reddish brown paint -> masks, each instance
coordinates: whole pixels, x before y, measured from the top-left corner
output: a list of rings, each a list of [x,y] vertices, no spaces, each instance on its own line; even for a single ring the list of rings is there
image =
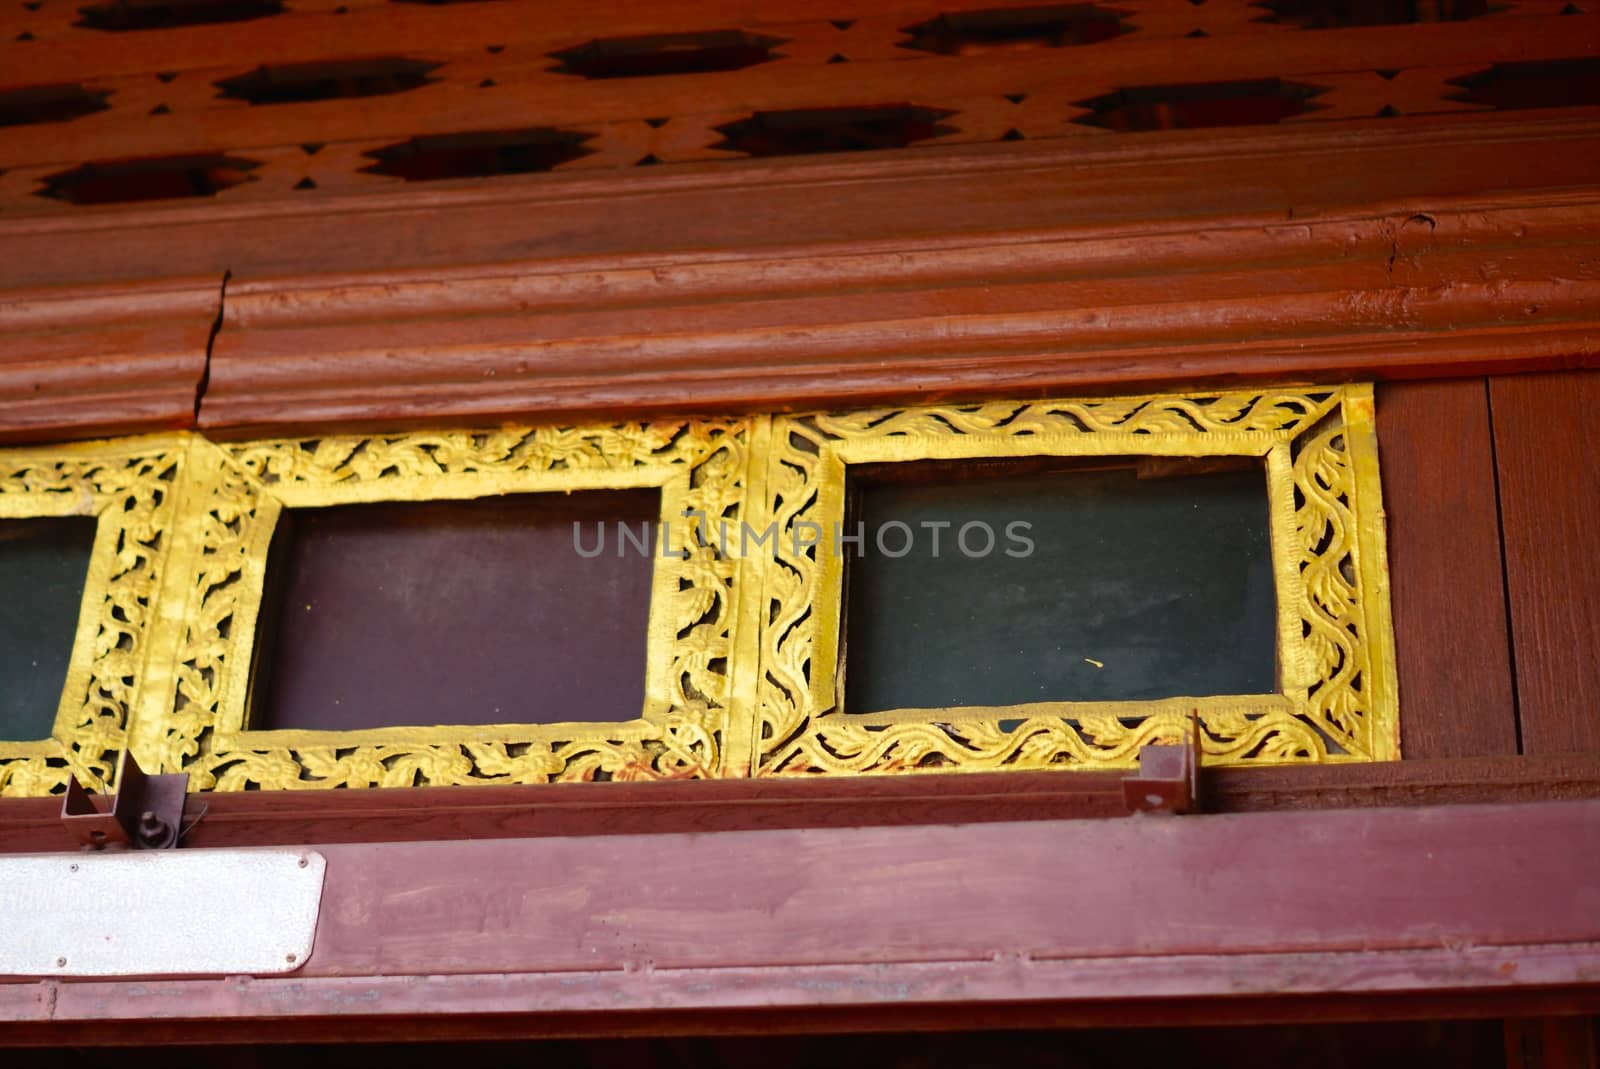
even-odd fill
[[[781,1007],[752,1010],[650,1010],[612,1014],[576,1012],[529,1013],[522,1010],[539,996],[515,991],[498,1010],[482,1012],[439,984],[430,990],[437,1017],[315,1013],[315,1006],[375,1002],[375,985],[365,980],[335,980],[275,986],[258,992],[276,1004],[303,999],[310,1011],[299,1017],[162,1018],[74,1020],[62,1023],[24,1022],[5,1026],[5,1040],[10,1046],[64,1046],[215,1043],[232,1045],[313,1042],[395,1042],[402,1033],[423,1042],[495,1039],[748,1035],[769,1042],[787,1035],[913,1031],[939,1033],[956,1029],[1213,1027],[1363,1021],[1418,1021],[1443,1018],[1500,1019],[1509,1013],[1523,1016],[1583,1014],[1600,1008],[1590,992],[1565,986],[1519,989],[1331,994],[1310,998],[1259,996],[1146,999],[1107,998],[1075,1002],[915,1003]],[[719,971],[702,979],[747,987],[754,980],[772,980],[773,973],[751,975]],[[1448,969],[1415,971],[1415,975],[1442,979],[1460,974]],[[203,999],[207,992],[186,984],[181,996]],[[103,989],[84,993],[98,1002],[111,993]],[[47,982],[45,996],[60,990]]]
[[[314,129],[328,142],[404,139],[420,132],[515,128],[537,114],[580,128],[655,115],[674,116],[697,133],[697,149],[720,139],[707,129],[752,111],[855,106],[898,100],[931,105],[1021,92],[1052,93],[1066,107],[1124,84],[1222,82],[1280,77],[1308,82],[1317,73],[1365,74],[1375,69],[1484,68],[1497,62],[1582,56],[1600,46],[1600,17],[1543,15],[1500,20],[1488,32],[1483,24],[1437,23],[1399,33],[1388,27],[1363,27],[1313,35],[1294,31],[1219,38],[1208,47],[1137,34],[1112,48],[1076,49],[1067,65],[1056,50],[1007,51],[952,57],[906,52],[892,61],[837,64],[835,69],[768,63],[708,78],[674,77],[585,83],[542,75],[551,65],[541,45],[575,44],[570,11],[560,32],[494,65],[497,93],[463,93],[486,59],[469,55],[456,92],[420,91],[390,100],[324,101],[313,110],[239,106],[187,87],[250,69],[265,59],[285,63],[416,52],[421,41],[461,43],[476,50],[492,31],[474,24],[469,37],[457,21],[425,32],[416,20],[369,8],[340,18],[326,12],[264,22],[249,35],[216,28],[161,33],[173,39],[143,47],[137,35],[71,35],[56,42],[57,51],[0,43],[0,63],[17,85],[46,82],[69,70],[80,78],[204,67],[173,90],[189,123],[131,122],[115,109],[65,124],[0,131],[0,155],[19,166],[74,160],[239,150],[241,146],[293,146]],[[1458,112],[1438,89],[1444,78],[1436,75],[1410,94],[1413,112]],[[673,9],[674,28],[713,26],[701,12]],[[615,35],[618,30],[585,11],[585,27]],[[1064,126],[1063,136],[1102,137],[1092,129]],[[190,51],[207,37],[215,55]],[[885,44],[899,36],[886,26]]]
[[[1461,204],[1435,219],[1398,271],[1393,265],[1407,215],[1335,218],[1305,223],[1223,221],[1197,233],[1192,223],[1119,235],[1106,228],[1020,244],[1013,236],[955,250],[947,238],[903,244],[890,254],[872,245],[755,255],[542,263],[517,272],[420,273],[285,284],[238,282],[217,345],[201,423],[228,434],[260,433],[289,411],[300,423],[340,425],[693,409],[770,408],[1000,392],[1125,388],[1181,379],[1395,375],[1580,359],[1600,351],[1583,284],[1534,278],[1583,274],[1587,213],[1562,204],[1516,211]],[[1451,278],[1488,273],[1496,285],[1445,284]],[[415,317],[401,343],[392,330],[395,314]],[[1501,332],[1517,324],[1515,356]]]
[[[207,793],[188,799],[186,846],[199,848],[308,844],[734,831],[949,824],[1124,817],[1121,773],[1005,773],[984,774],[583,784],[383,789],[376,791]],[[1484,758],[1341,766],[1208,770],[1201,777],[1201,807],[1206,812],[1244,813],[1521,802],[1600,797],[1600,754]],[[0,854],[64,849],[58,799],[6,799],[0,806]]]
[[[1401,701],[1402,754],[1407,760],[1516,754],[1518,746],[1504,586],[1501,577],[1499,518],[1486,382],[1466,377],[1455,381],[1386,384],[1377,392],[1377,412],[1393,612]]]
[[[104,285],[9,292],[0,297],[0,443],[80,438],[190,426],[194,421],[210,336],[221,309],[221,279],[181,279],[155,284]]]
[[[547,258],[801,249],[843,242],[880,242],[878,252],[938,234],[949,249],[969,244],[973,235],[1005,235],[1026,243],[1036,232],[1108,227],[1112,236],[1234,218],[1302,222],[1350,211],[1373,215],[1427,213],[1465,195],[1481,207],[1564,203],[1583,216],[1581,188],[1594,185],[1600,168],[1593,118],[1563,113],[1555,117],[1476,115],[1424,120],[1382,120],[1357,129],[1282,128],[1173,132],[1156,137],[1094,137],[1058,142],[932,148],[855,157],[745,161],[618,174],[554,174],[426,189],[389,189],[326,201],[176,202],[0,222],[0,235],[19,255],[0,264],[7,287],[234,271],[241,280],[417,268],[439,269]]]
[[[326,847],[330,871],[316,946],[302,976],[572,970],[606,967],[677,968],[991,959],[997,952],[1039,959],[1230,952],[1306,952],[1600,941],[1600,853],[1571,849],[1600,835],[1600,800],[1472,808],[1345,811],[895,828],[812,829],[691,836],[661,835]]]
[[[8,307],[27,309],[47,282],[113,282],[62,302],[12,343],[20,371],[0,381],[0,435],[63,438],[182,421],[204,379],[204,341],[224,269],[234,273],[199,415],[212,431],[236,435],[320,428],[788,407],[1008,393],[1102,391],[1206,380],[1428,376],[1562,366],[1600,359],[1591,253],[1599,233],[1592,196],[1538,189],[1600,182],[1599,140],[1588,122],[1565,117],[1515,123],[1484,116],[1424,128],[1390,123],[1357,132],[1300,128],[959,149],[857,160],[788,160],[625,177],[569,175],[446,191],[375,193],[356,200],[185,205],[0,222],[0,285],[34,287]],[[150,331],[150,317],[175,315],[117,280],[204,274],[179,342]],[[34,390],[44,373],[57,382],[42,402]],[[107,337],[107,320],[139,327]]]
[[[1594,1069],[1600,1061],[1597,1051],[1597,1032],[1600,1028],[1600,1018],[1592,1019],[1581,1017],[1548,1017],[1544,1018],[1510,1018],[1505,1023],[1504,1034],[1506,1045],[1507,1069]]]
[[[1506,567],[1523,750],[1529,754],[1600,750],[1600,587],[1600,417],[1600,372],[1570,372],[1555,375],[1496,378],[1490,384],[1500,491]]]
[[[877,1005],[1051,1003],[1064,1010],[1096,1000],[1220,999],[1335,991],[1401,996],[1443,990],[1507,993],[1580,984],[1600,963],[1600,855],[1570,848],[1600,830],[1600,801],[1382,811],[1138,818],[905,828],[870,828],[320,847],[330,865],[315,948],[303,971],[292,978],[0,985],[0,1017],[20,1022],[394,1016],[416,1035],[446,1015],[689,1012]]]

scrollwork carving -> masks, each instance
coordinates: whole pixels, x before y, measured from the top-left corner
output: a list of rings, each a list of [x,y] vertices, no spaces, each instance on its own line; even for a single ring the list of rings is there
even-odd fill
[[[959,456],[1052,454],[1201,456],[1220,453],[1266,457],[1280,604],[1280,661],[1310,666],[1308,679],[1284,679],[1281,693],[1254,700],[1201,698],[1137,703],[1062,703],[988,710],[950,710],[919,722],[849,715],[834,708],[834,664],[820,660],[832,646],[841,561],[793,537],[779,538],[776,560],[767,568],[762,595],[761,676],[758,687],[756,774],[886,773],[915,769],[976,770],[1130,766],[1145,743],[1183,738],[1190,715],[1199,715],[1207,761],[1226,764],[1392,758],[1396,756],[1392,675],[1375,685],[1373,648],[1388,640],[1385,562],[1361,557],[1355,535],[1360,523],[1380,523],[1369,387],[1342,387],[1035,402],[1004,402],[814,415],[778,420],[766,469],[768,510],[783,533],[810,522],[824,529],[841,517],[843,463]]]
[[[96,514],[102,527],[83,607],[96,621],[92,643],[79,642],[53,740],[0,745],[0,794],[41,794],[61,789],[70,774],[103,789],[130,744],[147,766],[189,772],[197,789],[323,789],[442,784],[703,778],[728,775],[839,774],[1129,766],[1146,743],[1181,738],[1197,713],[1209,764],[1378,760],[1397,757],[1396,703],[1370,387],[1348,386],[879,409],[750,420],[682,420],[476,431],[347,435],[219,445],[191,436],[0,452],[0,516]],[[797,526],[842,520],[845,473],[851,463],[1039,455],[1204,457],[1215,453],[1264,459],[1279,609],[1278,694],[1123,703],[1066,703],[854,717],[835,707],[842,562],[824,546],[790,536]],[[621,723],[380,729],[359,732],[251,731],[245,721],[251,656],[271,534],[282,510],[345,503],[658,486],[680,556],[659,556],[651,608],[647,700],[639,718]],[[724,540],[745,521],[779,533],[750,557]]]
[[[317,788],[705,777],[719,774],[728,715],[733,589],[738,565],[692,516],[739,521],[747,459],[744,425],[736,421],[664,421],[576,427],[506,428],[497,431],[344,436],[214,446],[194,513],[198,535],[187,559],[189,594],[173,704],[162,744],[163,764],[188,771],[202,789]],[[271,528],[279,508],[376,500],[414,500],[612,486],[661,486],[664,517],[681,525],[673,542],[685,555],[654,561],[671,575],[652,601],[647,706],[640,719],[619,724],[529,725],[525,728],[394,728],[355,733],[300,731],[252,732],[244,722],[249,655]]]
[[[111,785],[122,749],[126,748],[131,717],[145,686],[152,619],[168,560],[177,482],[187,439],[175,436],[24,450],[0,450],[0,516],[81,514],[97,516],[98,530],[80,612],[94,624],[87,640],[80,620],[80,637],[73,651],[51,739],[0,744],[0,795],[40,795],[64,790],[69,776],[98,791]]]

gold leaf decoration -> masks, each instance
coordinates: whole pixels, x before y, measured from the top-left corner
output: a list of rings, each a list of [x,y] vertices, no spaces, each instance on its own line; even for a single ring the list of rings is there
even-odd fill
[[[1396,714],[1389,666],[1373,658],[1374,644],[1389,648],[1384,561],[1361,558],[1356,544],[1360,523],[1379,523],[1370,387],[1242,390],[1202,394],[958,405],[808,415],[777,420],[767,470],[768,508],[781,533],[775,562],[766,570],[762,595],[761,676],[757,690],[757,774],[882,773],[916,770],[1127,767],[1151,741],[1181,739],[1191,716],[1199,715],[1207,763],[1258,763],[1393,758]],[[832,707],[835,665],[814,663],[815,650],[832,647],[842,562],[830,554],[796,551],[794,533],[839,523],[843,488],[835,484],[853,455],[876,461],[948,457],[1031,455],[1253,455],[1267,459],[1274,570],[1279,595],[1279,663],[1286,666],[1280,694],[1136,702],[1060,703],[961,712],[957,719],[935,711],[859,717]]]
[[[0,516],[18,517],[72,513],[96,516],[99,532],[82,599],[80,622],[93,621],[86,642],[81,636],[72,653],[52,738],[18,743],[0,742],[0,795],[40,795],[62,791],[72,775],[91,789],[103,790],[111,785],[122,750],[127,747],[132,718],[149,681],[145,666],[151,643],[151,620],[166,573],[176,506],[176,489],[189,439],[181,434],[52,447],[0,450]]]
[[[403,727],[355,732],[295,731],[252,732],[244,722],[254,622],[271,529],[280,508],[374,500],[410,500],[618,486],[660,486],[668,519],[694,512],[739,524],[747,459],[743,421],[647,422],[578,426],[330,437],[202,446],[205,454],[192,494],[193,541],[182,560],[186,598],[171,703],[156,747],[165,768],[187,771],[200,789],[328,788],[696,777],[718,775],[731,704],[732,618],[737,558],[723,552],[716,538],[689,538],[683,559],[656,558],[646,705],[638,719],[616,724],[510,725],[500,728]]]

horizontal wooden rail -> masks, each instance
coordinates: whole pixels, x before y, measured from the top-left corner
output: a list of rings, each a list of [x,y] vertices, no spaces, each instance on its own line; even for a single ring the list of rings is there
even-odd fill
[[[186,1021],[276,1023],[278,1040],[400,1021],[412,1037],[459,1035],[487,1027],[526,1034],[603,1029],[612,1033],[632,1015],[654,1015],[655,1029],[704,1026],[704,1015],[744,1013],[748,1021],[808,1011],[933,1009],[970,1024],[975,1013],[1025,1003],[1063,1023],[1089,1023],[1093,1007],[1132,1003],[1180,1014],[1206,1004],[1224,1020],[1239,1001],[1276,1002],[1280,1016],[1329,1014],[1317,997],[1384,996],[1391,1016],[1405,1016],[1408,1000],[1496,994],[1502,1011],[1531,996],[1570,1012],[1600,1006],[1600,853],[1581,848],[1600,834],[1600,800],[1495,805],[902,827],[856,827],[450,842],[317,845],[328,866],[314,951],[294,977],[78,982],[18,979],[0,988],[0,1043],[57,1041],[121,1024],[123,1041],[154,1029],[182,1037]]]
[[[1033,772],[888,776],[423,788],[317,792],[194,793],[187,802],[185,845],[199,848],[429,840],[591,836],[968,823],[1124,817],[1121,773]],[[1289,812],[1347,808],[1432,806],[1600,798],[1600,753],[1530,757],[1493,757],[1316,767],[1207,770],[1201,776],[1201,807],[1211,813]],[[59,798],[0,799],[0,854],[71,849],[74,842],[61,825]]]

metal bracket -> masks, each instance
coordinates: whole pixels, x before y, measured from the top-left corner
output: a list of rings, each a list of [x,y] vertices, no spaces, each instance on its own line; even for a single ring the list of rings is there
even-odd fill
[[[81,787],[75,778],[69,781],[61,812],[63,826],[85,850],[176,848],[179,839],[187,790],[188,774],[147,775],[126,750],[119,764],[116,792],[108,797],[91,795]]]
[[[1191,715],[1188,744],[1154,744],[1143,747],[1139,752],[1139,771],[1125,776],[1122,781],[1125,804],[1131,813],[1153,812],[1179,814],[1197,810],[1199,801],[1198,778],[1201,755],[1201,742],[1198,715]]]

